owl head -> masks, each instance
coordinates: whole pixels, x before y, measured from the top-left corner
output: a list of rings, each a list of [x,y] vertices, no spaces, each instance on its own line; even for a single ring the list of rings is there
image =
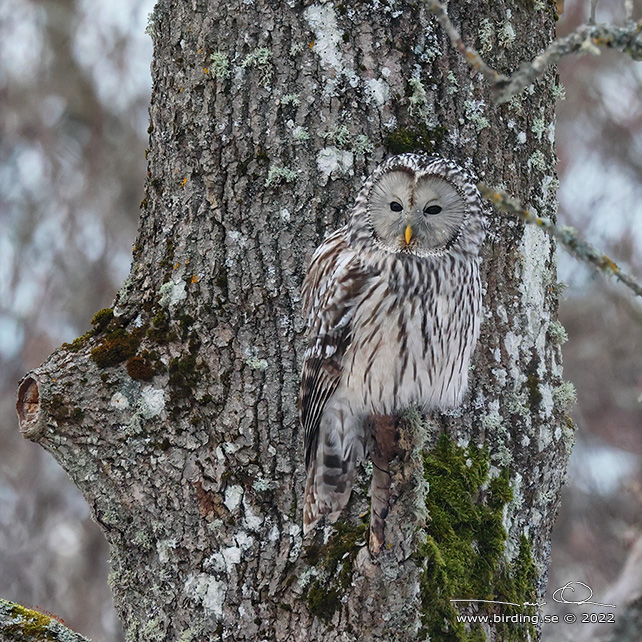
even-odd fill
[[[354,242],[367,241],[371,248],[373,240],[377,246],[387,252],[429,256],[458,252],[478,254],[484,235],[484,225],[480,195],[470,177],[456,164],[442,158],[415,154],[406,154],[389,158],[370,177],[359,194],[350,223]]]

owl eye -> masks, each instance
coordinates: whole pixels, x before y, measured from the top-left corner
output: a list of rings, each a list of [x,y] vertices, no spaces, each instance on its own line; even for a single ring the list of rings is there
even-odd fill
[[[394,212],[399,212],[403,210],[403,206],[398,202],[394,201],[390,203],[390,209]]]
[[[442,207],[437,205],[431,205],[433,206],[429,206],[424,209],[424,213],[431,215],[435,215],[438,214],[442,211]]]

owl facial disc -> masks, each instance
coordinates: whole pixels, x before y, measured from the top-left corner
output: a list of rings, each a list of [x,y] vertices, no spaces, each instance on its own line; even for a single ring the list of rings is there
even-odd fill
[[[389,171],[383,173],[373,184],[368,197],[367,208],[375,238],[379,245],[391,252],[408,252],[420,255],[431,254],[447,248],[457,237],[468,215],[468,208],[464,197],[454,184],[440,176],[428,173],[416,172],[407,168],[392,167]]]

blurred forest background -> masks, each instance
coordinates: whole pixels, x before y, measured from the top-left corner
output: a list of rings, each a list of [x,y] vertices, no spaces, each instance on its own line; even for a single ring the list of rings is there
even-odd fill
[[[84,333],[94,312],[109,305],[128,272],[145,177],[151,46],[144,29],[154,0],[1,0],[0,19],[0,596],[56,613],[70,626],[99,642],[118,642],[123,639],[108,587],[108,548],[80,493],[48,454],[20,437],[15,416],[15,389],[22,375],[39,364],[59,345]],[[565,376],[577,387],[578,403],[573,413],[577,438],[553,543],[550,585],[553,589],[575,580],[590,585],[599,601],[612,590],[635,543],[642,542],[642,305],[622,287],[605,280],[560,252],[558,278],[568,284],[561,306],[561,319],[570,337],[564,347]],[[567,97],[558,103],[559,223],[571,227],[642,279],[642,64],[604,50],[601,55],[567,58],[558,69]],[[557,31],[562,36],[588,19],[588,1],[567,0]],[[599,3],[597,21],[624,23],[624,0]],[[545,627],[545,642],[581,638],[566,625]],[[642,2],[637,0],[634,17],[642,18]]]

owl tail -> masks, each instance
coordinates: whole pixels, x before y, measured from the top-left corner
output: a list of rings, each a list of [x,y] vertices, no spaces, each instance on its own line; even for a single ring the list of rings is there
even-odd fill
[[[327,436],[319,442],[316,455],[309,465],[305,490],[303,514],[303,523],[304,535],[308,533],[324,515],[328,515],[327,521],[333,523],[337,520],[341,512],[348,502],[352,489],[355,475],[356,465],[363,455],[362,436],[353,434],[344,435],[342,440],[338,435]]]

